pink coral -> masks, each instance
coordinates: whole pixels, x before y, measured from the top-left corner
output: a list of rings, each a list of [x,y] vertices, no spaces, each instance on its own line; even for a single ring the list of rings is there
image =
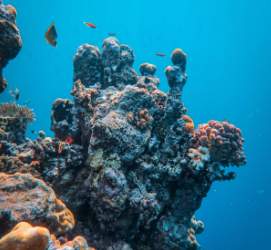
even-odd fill
[[[197,130],[195,130],[195,135],[194,139],[196,140],[195,145],[198,149],[200,146],[207,147],[210,152],[211,162],[217,162],[224,166],[235,165],[240,166],[246,164],[246,159],[243,153],[243,144],[244,140],[242,137],[241,130],[233,125],[226,122],[220,122],[212,120],[206,124],[202,124],[198,126]]]

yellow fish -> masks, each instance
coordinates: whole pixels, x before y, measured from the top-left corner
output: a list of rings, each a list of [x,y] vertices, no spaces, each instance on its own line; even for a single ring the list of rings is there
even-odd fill
[[[47,42],[51,45],[55,47],[57,47],[56,43],[57,44],[56,40],[57,36],[57,33],[56,28],[53,22],[52,24],[48,29],[45,34],[45,38]]]

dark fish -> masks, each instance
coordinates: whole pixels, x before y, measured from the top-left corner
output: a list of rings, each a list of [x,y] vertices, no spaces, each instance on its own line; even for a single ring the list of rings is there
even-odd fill
[[[114,33],[108,33],[108,35],[113,36],[117,35]]]
[[[36,131],[35,130],[31,130],[32,135],[33,134],[36,134]]]
[[[93,24],[88,22],[84,22],[85,25],[88,25],[86,26],[96,29],[98,28]]]
[[[160,56],[165,57],[166,55],[162,53],[156,53],[156,55]]]
[[[28,98],[26,102],[25,101],[24,105],[27,106],[30,104],[30,98]]]
[[[47,42],[51,45],[55,47],[57,47],[56,43],[57,44],[56,40],[57,38],[57,33],[56,28],[53,22],[52,24],[48,29],[45,34],[45,38]]]
[[[223,123],[224,122],[230,123],[229,120],[225,119],[222,119]]]
[[[16,102],[19,98],[19,91],[16,87],[15,92],[10,86],[9,89],[10,87],[10,92],[9,92],[11,95],[12,96],[16,99],[15,100]]]

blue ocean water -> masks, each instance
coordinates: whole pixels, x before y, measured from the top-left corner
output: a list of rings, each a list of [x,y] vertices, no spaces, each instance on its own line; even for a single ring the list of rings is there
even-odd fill
[[[37,135],[30,134],[30,130],[44,130],[47,136],[53,136],[50,126],[51,105],[56,98],[71,98],[73,71],[73,57],[78,47],[85,43],[98,46],[101,51],[102,41],[108,36],[108,32],[114,32],[120,43],[129,45],[134,51],[136,57],[134,68],[138,71],[140,64],[147,62],[157,65],[157,75],[161,81],[160,89],[167,92],[169,89],[164,72],[165,68],[171,64],[170,55],[175,48],[181,48],[188,56],[187,68],[188,80],[183,92],[183,100],[188,113],[197,125],[212,119],[217,120],[227,119],[242,130],[245,141],[244,147],[248,165],[230,170],[236,171],[237,177],[234,181],[214,183],[207,197],[203,201],[201,208],[196,213],[196,217],[205,223],[205,231],[196,237],[203,249],[240,250],[271,249],[268,240],[271,234],[271,169],[270,146],[271,136],[270,131],[270,108],[271,78],[270,74],[271,58],[271,1],[265,0],[213,1],[188,0],[156,1],[91,0],[65,1],[5,0],[4,4],[10,4],[17,9],[17,25],[20,30],[23,42],[23,49],[15,59],[2,71],[10,87],[17,87],[20,91],[20,99],[17,103],[23,105],[28,98],[32,99],[29,107],[34,109],[37,120],[28,129],[27,136],[34,140]],[[44,33],[54,21],[58,32],[57,49],[45,42]],[[12,101],[7,89],[0,97],[1,102]],[[99,28],[96,30],[86,27],[83,22],[92,22]],[[159,57],[154,54],[158,52],[166,53],[166,57]]]

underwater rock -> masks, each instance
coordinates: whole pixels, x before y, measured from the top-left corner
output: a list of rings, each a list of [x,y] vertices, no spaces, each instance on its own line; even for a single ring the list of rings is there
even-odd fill
[[[72,117],[71,110],[74,104],[70,101],[71,100],[58,98],[59,99],[55,100],[52,106],[51,123],[51,127],[50,129],[55,132],[55,137],[61,140],[65,140],[68,136],[69,130],[71,125]]]
[[[136,71],[132,67],[135,58],[132,50],[129,46],[125,45],[120,45],[117,39],[113,37],[108,37],[110,38],[105,39],[102,45],[102,50],[101,54],[98,47],[86,44],[79,47],[76,54],[74,58],[74,82],[81,80],[81,82],[85,87],[94,86],[92,85],[100,86],[104,89],[110,86],[113,86],[121,90],[128,84],[136,84],[138,77]]]
[[[19,31],[16,25],[16,21],[15,20],[17,13],[15,8],[10,5],[6,6],[2,4],[2,1],[0,1],[0,45],[1,43],[0,50],[0,93],[2,93],[6,87],[7,86],[7,82],[5,78],[3,78],[2,73],[2,69],[7,65],[9,60],[14,59],[20,51],[22,46],[22,43]]]
[[[80,80],[85,87],[87,87],[97,84],[95,85],[100,84],[101,80],[101,56],[98,47],[93,46],[88,44],[84,44],[77,49],[77,52],[73,59],[74,69],[74,79],[73,77],[74,82]]]
[[[17,223],[23,221],[27,221],[34,225],[48,226],[51,233],[62,234],[70,230],[74,227],[74,217],[70,210],[63,204],[61,200],[57,199],[55,193],[52,188],[48,187],[43,181],[35,178],[29,174],[23,174],[17,173],[11,175],[0,173],[0,214],[1,232],[6,231]]]
[[[19,222],[12,230],[12,231],[0,239],[0,250],[27,250],[25,249],[32,250],[45,250],[47,249],[50,237],[49,231],[46,228],[42,227],[33,227],[29,224],[25,222]]]

